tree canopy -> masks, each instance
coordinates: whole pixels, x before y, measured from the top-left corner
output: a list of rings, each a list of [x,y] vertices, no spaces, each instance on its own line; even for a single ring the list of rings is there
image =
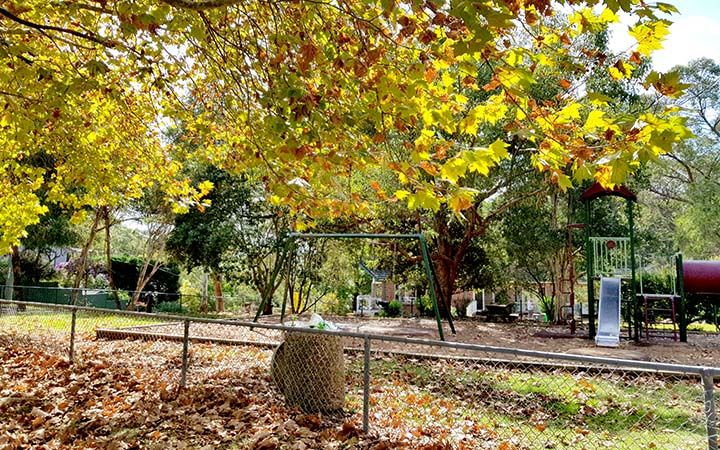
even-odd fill
[[[194,206],[211,187],[208,183],[193,185],[179,170],[186,161],[210,163],[230,172],[253,173],[267,188],[270,202],[287,205],[301,230],[319,218],[368,213],[372,200],[403,201],[412,209],[448,208],[458,214],[473,207],[476,191],[459,183],[465,176],[485,175],[510,155],[509,148],[519,141],[535,167],[563,189],[591,178],[606,184],[620,183],[641,164],[669,151],[673,143],[691,135],[673,106],[631,113],[613,107],[614,99],[592,90],[586,79],[600,69],[616,80],[629,79],[667,34],[669,24],[663,14],[677,12],[670,4],[630,0],[538,0],[438,1],[357,0],[343,1],[131,0],[74,1],[11,0],[0,6],[0,94],[3,104],[0,120],[1,175],[0,244],[6,247],[17,242],[48,208],[37,194],[47,171],[25,163],[39,151],[54,157],[48,200],[82,214],[88,208],[116,204],[140,195],[149,185],[160,189],[178,210]],[[628,30],[638,43],[625,54],[615,55],[593,49],[585,38],[617,21],[622,10],[637,20]],[[372,199],[353,188],[353,173],[378,167],[390,168],[402,187],[390,193],[374,187]],[[658,96],[679,96],[683,87],[677,75],[651,72],[641,82]],[[531,93],[548,72],[561,73],[557,95],[537,102]],[[183,125],[188,146],[174,146],[162,140],[160,130],[172,123]],[[480,126],[502,124],[502,133],[491,140],[477,133]],[[403,142],[400,152],[388,142]]]

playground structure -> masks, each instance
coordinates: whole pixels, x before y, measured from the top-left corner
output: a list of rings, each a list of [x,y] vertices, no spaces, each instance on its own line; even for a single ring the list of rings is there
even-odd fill
[[[675,280],[672,293],[644,293],[641,282],[639,293],[636,278],[635,232],[634,227],[633,206],[637,199],[634,193],[624,186],[607,189],[595,183],[580,196],[586,205],[587,223],[582,227],[585,231],[586,271],[587,280],[589,321],[589,337],[595,339],[598,346],[615,346],[619,343],[622,305],[622,281],[629,282],[630,297],[625,303],[625,321],[628,325],[628,337],[638,342],[643,334],[649,340],[652,321],[659,316],[667,318],[672,326],[673,337],[687,343],[687,307],[688,295],[701,295],[720,296],[720,261],[684,260],[680,253],[674,256]],[[616,196],[626,200],[626,212],[628,220],[629,235],[624,237],[605,237],[593,236],[592,201],[603,196]],[[600,297],[597,331],[595,324],[595,281],[600,279]]]
[[[619,345],[621,319],[622,287],[623,280],[628,280],[634,297],[636,281],[635,240],[633,206],[637,199],[636,195],[625,186],[616,186],[612,189],[604,188],[596,182],[581,195],[586,207],[585,242],[589,324],[589,338],[596,338],[597,345],[614,346]],[[627,237],[601,237],[592,235],[594,227],[592,201],[605,196],[613,196],[625,199],[629,232]],[[626,310],[629,337],[639,341],[640,337],[640,312],[635,301],[629,301]],[[598,326],[600,333],[597,333],[595,322],[595,283],[597,277],[600,281],[600,301],[598,319]]]
[[[687,343],[687,295],[698,294],[720,296],[720,261],[684,261],[679,253],[675,258],[676,278],[673,294],[645,293],[637,290],[636,273],[635,237],[633,207],[637,199],[634,193],[622,185],[607,190],[596,183],[580,195],[586,206],[587,219],[585,224],[568,224],[568,240],[572,244],[572,229],[582,229],[585,234],[586,271],[588,298],[587,310],[589,319],[588,336],[602,346],[618,346],[623,320],[627,325],[628,338],[639,342],[643,334],[649,340],[651,321],[661,312],[668,315],[673,328],[673,337]],[[290,233],[288,241],[288,251],[292,258],[296,248],[296,240],[324,238],[333,239],[393,239],[416,240],[420,248],[424,270],[428,280],[431,299],[440,339],[444,341],[444,336],[436,291],[436,278],[425,239],[422,234],[355,234],[333,233]],[[593,235],[592,201],[603,196],[616,196],[626,200],[626,212],[628,220],[628,236],[603,237]],[[575,319],[574,288],[575,276],[570,257],[571,267],[570,280],[570,326],[572,335],[575,330]],[[285,317],[288,292],[286,288],[281,309],[281,322]],[[596,309],[596,282],[600,282],[600,298]],[[622,298],[624,283],[629,284],[625,302]],[[292,264],[288,264],[286,277],[289,281]],[[658,306],[657,301],[669,301],[663,308]],[[455,335],[452,318],[448,317],[450,328]],[[263,305],[260,305],[254,321],[258,320]],[[377,309],[377,305],[367,305],[371,309]]]

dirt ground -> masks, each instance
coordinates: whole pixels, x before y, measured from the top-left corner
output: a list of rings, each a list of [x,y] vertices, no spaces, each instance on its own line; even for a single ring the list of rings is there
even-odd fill
[[[568,326],[556,326],[533,322],[503,323],[492,323],[471,319],[461,319],[454,322],[457,335],[451,333],[447,322],[442,322],[446,339],[451,341],[484,345],[553,352],[682,364],[720,367],[720,334],[688,332],[688,344],[672,340],[672,333],[666,333],[667,338],[656,337],[636,343],[628,339],[625,331],[618,348],[607,348],[597,347],[593,340],[587,339],[588,331],[586,326],[579,327],[575,337],[571,337]],[[326,318],[337,324],[342,330],[396,336],[401,336],[424,339],[438,339],[437,325],[434,319],[418,318],[393,319],[344,316]],[[277,319],[264,319],[274,323]]]
[[[456,335],[452,333],[447,322],[442,322],[446,340],[450,341],[508,348],[624,359],[702,366],[720,367],[720,333],[688,332],[688,343],[675,341],[671,332],[636,343],[628,338],[625,330],[617,348],[596,347],[594,340],[587,339],[588,333],[586,325],[579,326],[575,336],[571,336],[567,326],[558,326],[530,321],[511,323],[493,323],[472,319],[455,320]],[[399,319],[349,316],[325,317],[343,331],[386,336],[406,337],[427,340],[438,340],[439,336],[435,320],[430,318],[403,318]],[[283,340],[282,331],[204,323],[192,323],[190,327],[190,338],[239,341],[270,346],[278,345]],[[122,338],[129,331],[170,335],[181,338],[183,333],[182,323],[172,323],[123,328],[117,337]],[[374,345],[377,350],[426,353],[431,350],[426,346],[415,347],[399,343],[383,342]],[[261,317],[260,323],[279,324],[279,316]],[[345,344],[350,347],[362,348],[362,341],[351,340]],[[455,356],[472,356],[474,352],[459,351]],[[251,321],[249,317],[236,318],[246,322]],[[435,348],[431,353],[441,352],[440,348]]]

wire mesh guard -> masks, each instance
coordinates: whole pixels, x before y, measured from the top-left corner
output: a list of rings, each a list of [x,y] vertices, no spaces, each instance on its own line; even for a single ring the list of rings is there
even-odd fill
[[[579,361],[560,361],[551,354],[526,356],[461,345],[393,341],[380,337],[345,336],[224,322],[143,315],[0,302],[0,343],[30,343],[48,355],[72,356],[81,373],[70,384],[78,387],[73,395],[87,402],[89,387],[106,391],[121,383],[139,388],[146,385],[159,392],[159,400],[187,413],[188,430],[193,430],[192,418],[211,407],[220,417],[211,423],[220,442],[234,442],[246,432],[254,437],[238,448],[253,448],[264,442],[289,442],[309,427],[301,423],[307,413],[319,413],[336,425],[343,423],[361,424],[367,412],[370,441],[364,449],[385,442],[391,448],[526,449],[616,449],[717,449],[716,415],[719,397],[711,375],[704,383],[699,373],[665,373]],[[131,389],[108,404],[91,404],[82,413],[86,420],[101,420],[106,411],[138,407],[138,394]],[[254,436],[253,423],[274,427],[274,436]],[[92,372],[108,375],[91,382]],[[218,392],[231,393],[232,402]]]

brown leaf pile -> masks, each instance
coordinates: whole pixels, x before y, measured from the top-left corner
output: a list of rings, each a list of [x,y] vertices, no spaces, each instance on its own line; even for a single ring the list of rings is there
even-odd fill
[[[264,450],[297,449],[397,448],[393,444],[375,436],[363,435],[356,417],[326,418],[305,414],[287,407],[271,383],[265,366],[256,363],[239,370],[221,370],[204,374],[200,383],[200,373],[191,373],[188,388],[178,390],[179,361],[177,357],[177,345],[156,342],[151,349],[141,347],[151,345],[128,342],[104,342],[83,347],[81,360],[70,366],[64,356],[44,351],[46,347],[40,343],[21,342],[0,335],[0,449],[20,449],[29,448],[50,449],[93,448],[100,449],[163,448],[197,448],[206,449],[227,448]],[[194,360],[219,358],[216,348],[196,346],[193,355]],[[160,357],[164,349],[169,353],[165,359]]]

